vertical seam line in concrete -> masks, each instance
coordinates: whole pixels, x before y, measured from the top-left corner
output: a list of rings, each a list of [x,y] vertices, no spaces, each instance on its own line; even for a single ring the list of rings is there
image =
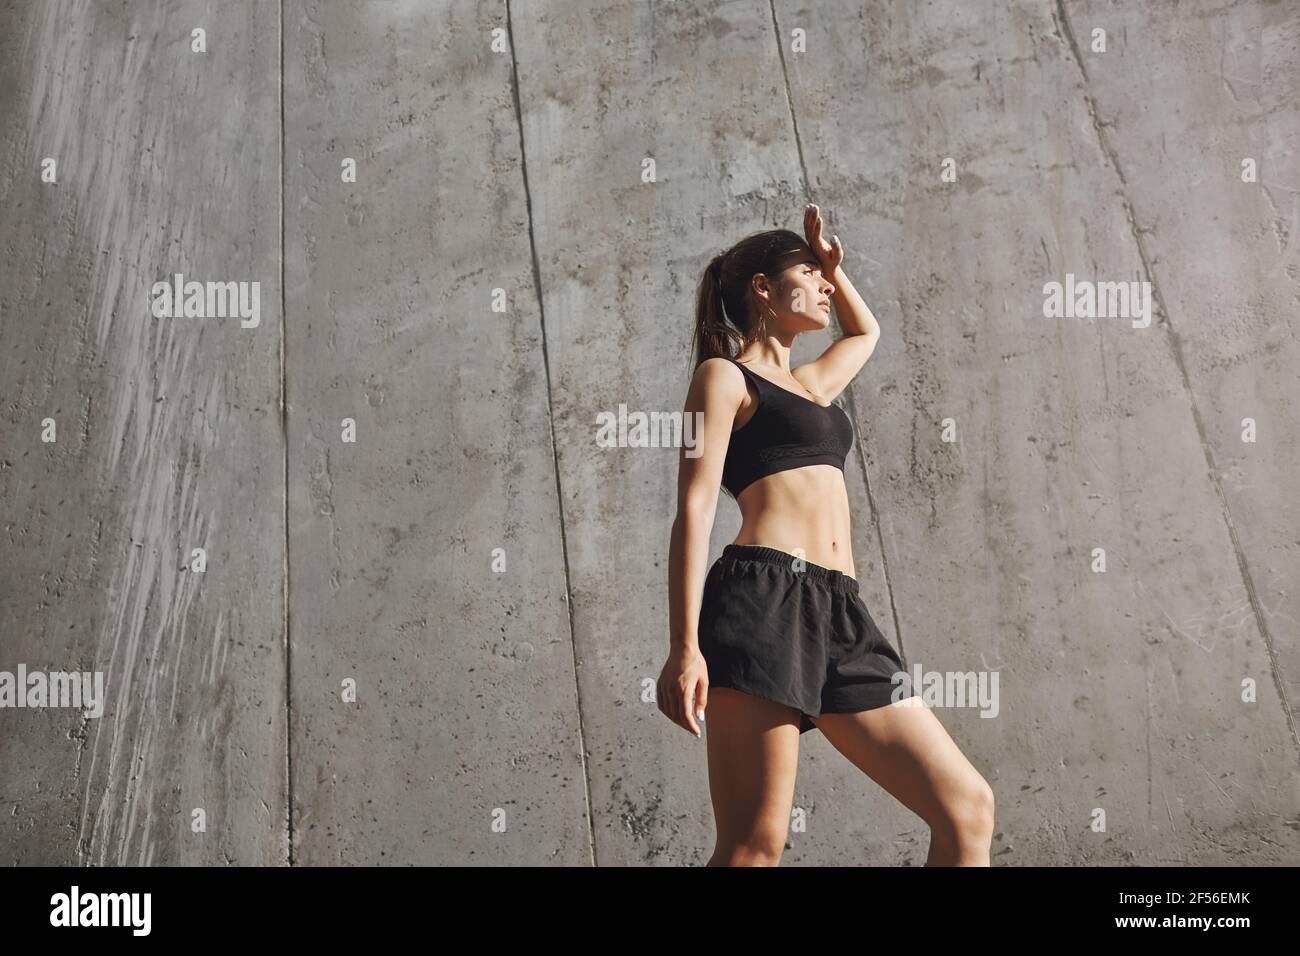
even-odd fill
[[[1135,209],[1128,195],[1128,184],[1121,168],[1118,155],[1107,136],[1090,89],[1090,78],[1062,0],[1056,0],[1056,14],[1067,43],[1083,81],[1083,93],[1093,129],[1101,148],[1119,179],[1121,197],[1146,278],[1150,284],[1157,304],[1164,318],[1175,361],[1186,393],[1212,486],[1219,501],[1241,577],[1270,660],[1270,670],[1295,747],[1300,757],[1300,739],[1280,672],[1278,656],[1234,522],[1190,381],[1180,342],[1155,274],[1142,232],[1138,225]]]
[[[547,396],[548,420],[551,440],[557,496],[567,608],[577,704],[580,761],[582,769],[588,828],[588,855],[593,867],[598,866],[592,809],[590,777],[585,756],[585,728],[582,704],[581,683],[576,644],[576,629],[574,625],[573,597],[567,544],[561,475],[555,431],[551,376],[539,263],[533,226],[530,185],[528,180],[524,128],[510,2],[506,0],[506,22],[511,55],[512,96],[519,133],[521,168],[524,189],[534,289],[538,305]]]
[[[282,437],[284,447],[282,521],[284,529],[284,547],[282,567],[282,619],[285,667],[285,737],[286,749],[285,780],[287,856],[288,866],[295,866],[294,854],[293,809],[291,667],[289,561],[290,534],[289,523],[289,439],[287,401],[286,348],[285,229],[285,123],[284,96],[284,0],[280,1],[279,8],[279,110],[280,132],[279,183],[280,297],[280,395]]]
[[[870,483],[863,446],[862,432],[858,418],[854,387],[851,381],[846,388],[849,414],[855,433],[855,450],[858,458],[873,523],[876,529],[883,576],[896,638],[900,655],[905,656],[904,642],[896,606],[878,511]],[[816,200],[808,172],[802,146],[783,47],[775,9],[775,0],[769,0],[769,4],[778,54],[781,63],[788,108],[791,119],[800,170],[805,191],[811,202]]]

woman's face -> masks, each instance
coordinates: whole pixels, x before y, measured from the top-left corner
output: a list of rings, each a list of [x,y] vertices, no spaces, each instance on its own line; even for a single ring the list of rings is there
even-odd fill
[[[779,317],[786,321],[791,321],[797,331],[828,327],[830,320],[830,298],[836,287],[823,276],[820,265],[804,262],[790,267],[782,273],[773,305]]]

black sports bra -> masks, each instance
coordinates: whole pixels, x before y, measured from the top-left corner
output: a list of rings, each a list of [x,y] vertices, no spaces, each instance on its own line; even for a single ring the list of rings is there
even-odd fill
[[[832,464],[842,471],[854,438],[852,424],[845,410],[834,403],[825,406],[773,383],[732,359],[759,392],[759,403],[749,420],[731,434],[723,469],[722,484],[735,499],[746,486],[763,477],[786,470],[819,464]]]

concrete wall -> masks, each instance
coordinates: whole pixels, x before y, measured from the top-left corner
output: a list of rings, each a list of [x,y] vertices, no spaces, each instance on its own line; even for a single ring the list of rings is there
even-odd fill
[[[998,672],[1000,712],[935,711],[999,798],[994,864],[1300,863],[1300,690],[1296,328],[1300,304],[1300,12],[1266,2],[1141,5],[1085,2],[899,3],[420,2],[108,5],[63,1],[0,8],[0,332],[1,670],[102,670],[108,682],[102,718],[57,708],[0,709],[0,859],[6,864],[703,864],[713,840],[704,745],[663,719],[649,694],[666,651],[666,545],[675,503],[676,449],[597,447],[599,412],[680,410],[687,381],[693,287],[707,258],[756,228],[798,227],[803,202],[818,201],[847,248],[845,268],[882,323],[883,341],[847,394],[859,439],[847,472],[861,594],[886,633],[924,670]],[[803,736],[787,865],[924,862],[927,828],[814,733]],[[261,320],[153,317],[151,284],[177,272],[198,280],[260,281]],[[1154,311],[1145,329],[1124,318],[1045,318],[1043,286],[1076,279],[1150,282]],[[722,499],[711,553],[733,539],[740,515]],[[828,345],[826,334],[795,345],[796,364]],[[57,160],[57,183],[41,182],[43,158]],[[206,29],[207,53],[191,51],[193,28]]]
[[[287,855],[286,702],[284,675],[284,442],[280,415],[278,13],[268,4],[225,10],[218,20],[203,3],[114,5],[56,1],[0,9],[0,140],[3,144],[0,279],[0,499],[4,512],[0,551],[0,671],[101,671],[105,682],[105,712],[96,719],[70,709],[0,709],[0,859],[9,864],[203,864],[280,862]],[[245,330],[238,318],[154,318],[152,284],[176,273],[196,280],[260,282],[261,323]],[[191,29],[205,27],[209,53],[190,53]],[[42,159],[54,158],[56,183],[41,182]],[[206,571],[190,571],[194,548],[206,549]],[[41,441],[46,418],[54,421],[53,442]],[[202,810],[206,831],[194,833],[194,810]]]

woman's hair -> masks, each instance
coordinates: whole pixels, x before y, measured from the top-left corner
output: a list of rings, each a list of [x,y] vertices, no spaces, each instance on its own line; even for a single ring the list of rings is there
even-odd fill
[[[707,359],[715,357],[732,358],[750,342],[759,339],[764,332],[762,319],[753,295],[751,281],[755,274],[762,273],[774,281],[788,268],[802,262],[818,263],[811,248],[801,236],[786,228],[750,234],[729,249],[712,259],[698,285],[696,297],[696,322],[693,350],[692,372]]]

